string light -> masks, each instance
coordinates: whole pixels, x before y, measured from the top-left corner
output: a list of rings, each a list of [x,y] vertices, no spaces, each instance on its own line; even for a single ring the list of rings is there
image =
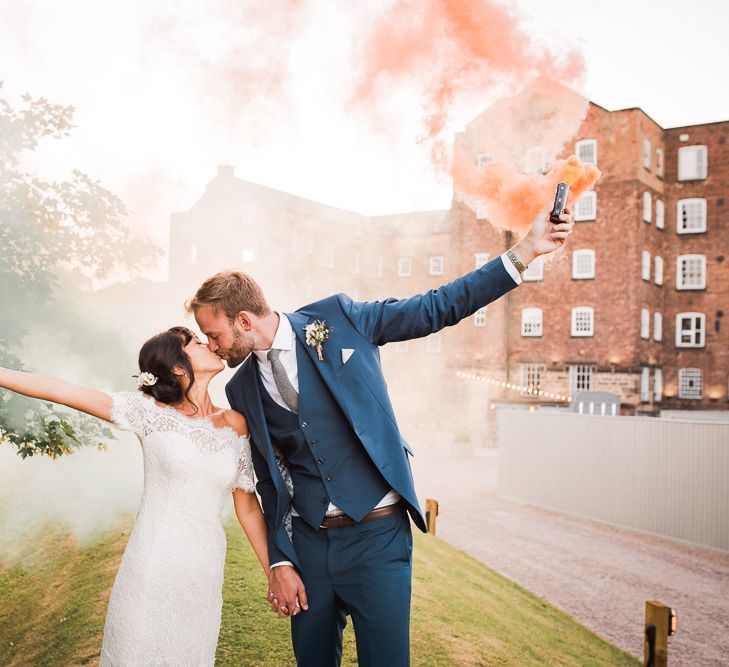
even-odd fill
[[[461,371],[456,371],[456,376],[460,378],[482,382],[501,388],[519,392],[522,394],[532,395],[563,402],[571,403],[573,400],[572,396],[550,392],[528,386],[497,380],[487,377]]]

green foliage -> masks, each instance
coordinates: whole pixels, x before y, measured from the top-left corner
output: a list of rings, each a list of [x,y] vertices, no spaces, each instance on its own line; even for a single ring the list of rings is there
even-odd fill
[[[72,295],[61,295],[58,288],[61,277],[70,274],[83,277],[87,282],[103,280],[121,273],[135,273],[154,260],[160,251],[147,242],[134,239],[130,236],[124,203],[99,183],[80,171],[71,171],[68,180],[48,181],[23,169],[23,159],[45,139],[61,140],[72,131],[73,107],[53,104],[44,98],[34,98],[26,94],[17,106],[0,96],[0,258],[0,302],[3,306],[0,322],[0,366],[21,369],[20,351],[23,339],[32,326],[48,326],[45,310],[56,299],[72,299]],[[12,444],[23,457],[39,454],[57,456],[68,453],[81,444],[96,443],[110,433],[94,420],[74,414],[59,416],[58,421],[48,420],[42,411],[33,418],[28,412],[38,411],[37,404],[23,397],[14,397],[0,401],[0,441]]]
[[[569,667],[637,667],[638,661],[542,600],[439,539],[419,533],[415,535],[411,649],[413,667],[450,667],[454,665],[515,665],[520,667],[554,665]],[[0,563],[0,664],[79,665],[99,659],[106,602],[128,533],[122,527],[105,535],[93,546],[80,546],[58,530],[45,530],[17,548],[15,563]],[[220,667],[253,665],[277,667],[294,664],[288,620],[275,618],[265,601],[266,580],[238,524],[227,525],[228,552],[226,561],[222,619],[216,662]],[[344,632],[343,665],[357,665],[351,623]]]

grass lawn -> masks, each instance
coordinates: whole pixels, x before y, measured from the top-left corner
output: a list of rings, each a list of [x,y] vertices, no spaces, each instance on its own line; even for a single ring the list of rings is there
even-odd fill
[[[426,667],[462,665],[549,665],[602,666],[639,665],[638,661],[576,623],[573,619],[439,539],[415,534],[413,611],[411,629],[412,665]],[[12,557],[0,562],[0,666],[98,665],[105,609],[111,587],[128,534],[128,522],[89,545],[78,545],[72,536],[48,529],[18,547]],[[223,619],[216,664],[234,667],[293,665],[288,621],[275,618],[265,605],[266,582],[240,530],[231,524],[227,529],[229,545],[225,576]],[[344,666],[357,664],[353,636],[350,625],[345,632]]]

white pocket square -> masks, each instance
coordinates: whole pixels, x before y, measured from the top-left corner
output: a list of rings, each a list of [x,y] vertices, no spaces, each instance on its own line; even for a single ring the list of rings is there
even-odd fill
[[[341,351],[342,365],[346,364],[355,351],[354,349],[344,348],[342,348]]]

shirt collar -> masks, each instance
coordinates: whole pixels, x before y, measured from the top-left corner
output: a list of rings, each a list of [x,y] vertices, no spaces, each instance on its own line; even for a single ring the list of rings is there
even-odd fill
[[[279,317],[279,322],[271,347],[264,350],[254,350],[254,354],[260,362],[267,362],[267,357],[268,353],[271,349],[286,350],[292,350],[295,335],[291,324],[287,316],[283,313],[275,311]]]

